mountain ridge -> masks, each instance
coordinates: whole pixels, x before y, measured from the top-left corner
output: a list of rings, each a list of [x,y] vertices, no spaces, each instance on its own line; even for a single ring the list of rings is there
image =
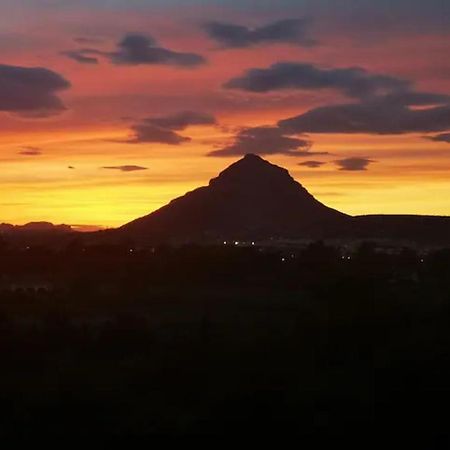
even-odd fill
[[[61,232],[65,233],[74,232],[73,228],[69,225],[63,224],[54,224],[50,222],[44,221],[32,221],[34,222],[29,222],[23,225],[15,225],[7,223],[0,223],[0,233],[11,233],[15,232],[30,233],[42,233],[57,232]]]
[[[257,155],[248,154],[223,170],[206,185],[193,190],[173,200],[161,208],[147,215],[134,220],[113,231],[123,238],[141,242],[208,242],[223,239],[248,239],[253,240],[276,239],[376,239],[425,244],[450,245],[450,217],[445,216],[397,215],[379,214],[351,216],[330,208],[316,199],[297,181],[289,173],[287,169],[275,165]]]
[[[346,241],[378,239],[404,243],[450,245],[450,216],[428,216],[401,214],[394,215],[382,214],[351,216],[330,208],[313,197],[304,186],[294,179],[287,170],[253,154],[248,154],[223,170],[207,184],[174,199],[159,209],[125,224],[118,228],[82,233],[66,225],[56,225],[46,222],[34,222],[21,226],[0,224],[0,235],[18,238],[21,243],[38,236],[37,242],[42,242],[41,235],[61,245],[68,238],[75,236],[86,244],[95,244],[128,242],[145,245],[153,245],[163,243],[210,243],[234,239],[255,241],[291,239],[295,240],[342,239]]]

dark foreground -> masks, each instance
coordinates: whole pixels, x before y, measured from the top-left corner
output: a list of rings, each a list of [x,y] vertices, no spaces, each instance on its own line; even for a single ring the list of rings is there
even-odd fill
[[[0,251],[0,347],[2,362],[0,377],[0,435],[4,440],[45,435],[115,437],[200,434],[229,436],[244,433],[257,437],[296,435],[303,440],[336,442],[337,438],[363,439],[364,448],[376,441],[422,442],[425,448],[444,448],[449,440],[448,411],[450,400],[450,250],[435,251],[423,256],[406,249],[394,254],[377,254],[369,243],[350,253],[316,244],[302,251],[260,251],[256,248],[194,247],[140,251],[123,247],[82,249],[74,245],[61,253],[42,249]]]

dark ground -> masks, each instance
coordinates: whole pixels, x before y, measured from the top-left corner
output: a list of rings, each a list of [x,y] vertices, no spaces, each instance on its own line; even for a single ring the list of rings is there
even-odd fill
[[[424,257],[407,248],[394,255],[376,253],[372,245],[366,244],[351,255],[317,243],[301,251],[261,251],[256,248],[201,247],[159,248],[153,252],[119,247],[78,248],[75,244],[61,253],[40,248],[20,250],[0,249],[0,349],[2,361],[0,376],[0,435],[3,439],[19,439],[43,435],[121,437],[206,434],[231,436],[244,433],[258,438],[297,435],[299,443],[309,441],[334,443],[338,439],[361,439],[365,449],[371,442],[423,443],[424,448],[444,448],[450,439],[448,412],[450,401],[450,250],[434,251]]]

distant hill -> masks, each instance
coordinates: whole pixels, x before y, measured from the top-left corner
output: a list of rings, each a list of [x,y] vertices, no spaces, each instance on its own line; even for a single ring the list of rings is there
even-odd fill
[[[24,225],[13,225],[4,223],[0,224],[0,243],[5,242],[16,247],[40,246],[51,247],[64,247],[70,238],[75,234],[71,227],[67,225],[57,225],[47,222],[31,222]]]
[[[30,222],[24,225],[13,225],[5,223],[0,224],[0,233],[4,234],[17,233],[53,233],[55,232],[64,233],[73,232],[72,228],[68,225],[60,224],[62,225],[55,225],[49,222]]]

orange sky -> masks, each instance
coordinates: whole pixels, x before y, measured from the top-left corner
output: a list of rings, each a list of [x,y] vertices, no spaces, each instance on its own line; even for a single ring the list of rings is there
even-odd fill
[[[205,154],[231,143],[239,128],[276,124],[279,120],[298,115],[316,107],[349,102],[344,93],[332,87],[321,89],[288,89],[259,93],[223,89],[222,84],[252,68],[266,68],[279,61],[308,63],[322,69],[361,67],[371,74],[381,74],[411,81],[416,90],[441,94],[450,94],[449,36],[437,25],[415,32],[414,26],[386,29],[382,34],[378,24],[371,29],[346,28],[318,10],[316,16],[308,1],[307,13],[315,19],[309,32],[321,45],[306,47],[286,42],[264,42],[244,48],[221,49],[198,25],[203,20],[224,20],[242,25],[257,26],[288,17],[303,15],[302,7],[289,2],[274,14],[268,7],[258,12],[256,2],[248,2],[248,8],[239,9],[234,2],[212,2],[201,11],[195,1],[190,8],[184,4],[134,6],[134,2],[122,9],[105,8],[105,2],[98,2],[103,8],[97,11],[81,2],[77,8],[48,9],[48,1],[21,3],[8,2],[0,8],[9,13],[10,20],[0,19],[4,37],[0,48],[3,66],[44,67],[62,76],[72,84],[70,88],[57,93],[68,110],[46,118],[24,117],[4,107],[0,129],[0,222],[19,224],[40,220],[58,223],[116,226],[156,209],[175,197],[204,183],[240,156],[210,157]],[[313,144],[311,151],[329,152],[325,155],[306,157],[276,153],[261,156],[284,167],[317,198],[328,205],[350,214],[395,213],[450,215],[450,143],[429,141],[423,137],[448,130],[433,133],[415,132],[394,135],[331,133],[307,133]],[[61,53],[90,46],[104,52],[112,52],[128,31],[155,36],[161,47],[203,55],[209,62],[198,67],[180,67],[164,64],[116,65],[100,55],[98,64],[80,64]],[[215,115],[217,125],[190,126],[176,133],[192,138],[190,142],[174,145],[159,143],[126,143],[133,125],[145,118],[169,115],[185,110],[199,111]],[[365,170],[340,170],[335,161],[350,157],[368,158],[373,161]],[[126,172],[101,167],[135,165],[148,169]],[[327,164],[315,169],[297,165],[306,160],[318,160]],[[73,40],[79,36],[99,41],[94,44],[79,44]],[[40,151],[35,155],[22,155],[23,149],[31,147]]]

